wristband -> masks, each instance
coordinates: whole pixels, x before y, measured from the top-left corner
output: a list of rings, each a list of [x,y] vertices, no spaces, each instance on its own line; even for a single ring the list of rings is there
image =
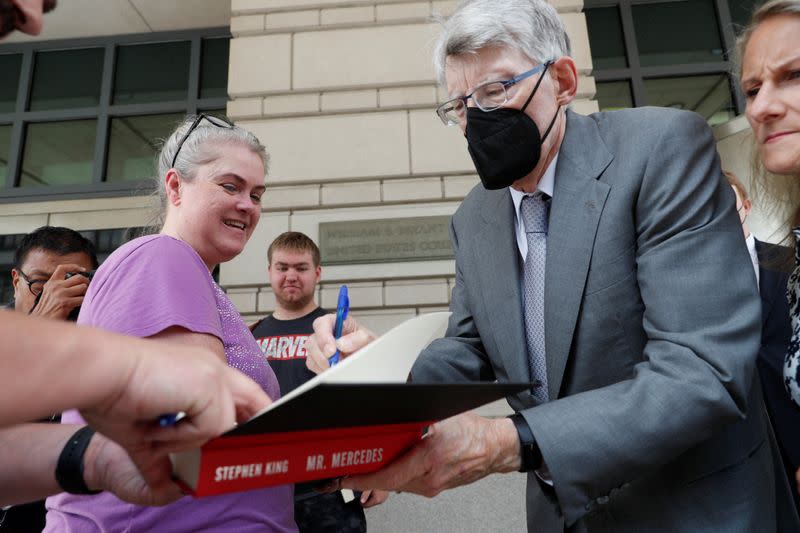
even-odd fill
[[[84,426],[74,433],[66,443],[59,457],[55,473],[55,478],[62,489],[67,493],[84,495],[99,494],[100,490],[90,490],[84,481],[84,468],[83,457],[95,432],[90,426]]]
[[[543,463],[543,459],[541,451],[531,430],[524,417],[521,414],[517,413],[508,417],[512,420],[519,436],[521,451],[521,461],[520,472],[527,472],[539,469]]]

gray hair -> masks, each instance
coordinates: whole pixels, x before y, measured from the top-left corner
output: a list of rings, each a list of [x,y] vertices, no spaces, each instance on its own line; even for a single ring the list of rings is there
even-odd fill
[[[194,180],[200,166],[212,162],[220,157],[226,145],[234,144],[244,146],[260,157],[266,173],[268,169],[269,158],[265,147],[254,134],[243,128],[235,125],[231,127],[220,127],[202,119],[179,148],[179,144],[198,116],[189,115],[182,122],[163,142],[156,158],[156,166],[157,170],[156,185],[157,206],[153,218],[153,229],[161,227],[166,213],[167,200],[164,177],[171,168],[173,159],[178,152],[174,167],[184,181],[190,182]],[[220,121],[214,117],[210,119]]]
[[[433,58],[435,71],[440,84],[445,85],[446,60],[448,56],[474,53],[487,46],[505,46],[519,50],[536,63],[542,62],[571,54],[569,39],[562,21],[554,7],[542,0],[463,0],[449,18],[439,20],[443,29],[435,45]]]

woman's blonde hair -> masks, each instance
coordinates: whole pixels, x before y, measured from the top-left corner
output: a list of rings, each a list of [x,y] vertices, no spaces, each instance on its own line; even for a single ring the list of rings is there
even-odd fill
[[[785,225],[780,231],[785,232],[784,241],[789,245],[794,245],[790,229],[800,225],[800,168],[792,174],[782,175],[773,174],[766,169],[760,157],[758,148],[754,147],[751,163],[751,193],[767,211],[783,220]],[[761,23],[770,18],[781,15],[794,15],[800,17],[800,0],[770,0],[754,11],[748,24],[738,36],[736,46],[736,77],[741,77],[743,56],[752,35]]]

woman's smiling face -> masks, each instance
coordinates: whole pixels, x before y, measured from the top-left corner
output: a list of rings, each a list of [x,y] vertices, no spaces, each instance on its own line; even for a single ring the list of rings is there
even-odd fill
[[[211,162],[200,166],[193,181],[181,181],[177,201],[172,201],[177,219],[176,228],[181,239],[191,245],[211,270],[218,264],[232,259],[242,251],[260,218],[261,210],[261,198],[265,190],[265,170],[261,157],[243,144],[229,143],[217,148],[221,155]]]

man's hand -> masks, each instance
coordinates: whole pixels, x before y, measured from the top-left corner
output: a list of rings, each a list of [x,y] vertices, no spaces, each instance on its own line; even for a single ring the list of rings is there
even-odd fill
[[[62,320],[66,319],[71,311],[82,304],[90,280],[82,275],[75,275],[65,279],[68,272],[84,272],[84,268],[75,264],[61,264],[56,268],[51,277],[44,285],[39,301],[30,313],[32,315],[42,316]]]
[[[111,492],[124,501],[141,505],[162,505],[175,501],[184,495],[181,490],[171,479],[171,465],[166,453],[160,453],[149,456],[139,456],[136,465],[123,448],[114,442],[101,435],[96,433],[92,438],[84,456],[84,480],[89,488],[95,490],[103,490]]]
[[[196,447],[213,437],[233,428],[237,422],[245,421],[270,404],[270,400],[260,386],[238,371],[227,366],[210,350],[145,339],[121,338],[126,342],[117,345],[127,353],[108,353],[109,363],[118,367],[126,362],[131,365],[126,372],[116,372],[117,380],[109,385],[106,398],[92,407],[80,409],[81,415],[95,429],[119,443],[131,453],[153,453],[157,451],[175,451]],[[185,412],[187,417],[173,426],[160,427],[157,420],[161,414]],[[138,349],[133,353],[127,352],[133,347]]]
[[[520,466],[520,445],[516,429],[510,419],[487,419],[471,413],[465,413],[433,425],[423,440],[408,452],[378,472],[345,478],[341,482],[341,487],[362,490],[368,488],[409,492],[432,497],[444,490],[471,483],[492,473],[517,471]]]
[[[348,316],[343,325],[341,339],[335,339],[333,334],[336,317],[335,313],[316,318],[313,324],[314,332],[308,339],[305,344],[307,352],[306,365],[312,372],[318,374],[330,367],[329,359],[335,352],[338,347],[340,351],[340,357],[345,358],[376,339],[376,335],[358,323],[352,316]]]

